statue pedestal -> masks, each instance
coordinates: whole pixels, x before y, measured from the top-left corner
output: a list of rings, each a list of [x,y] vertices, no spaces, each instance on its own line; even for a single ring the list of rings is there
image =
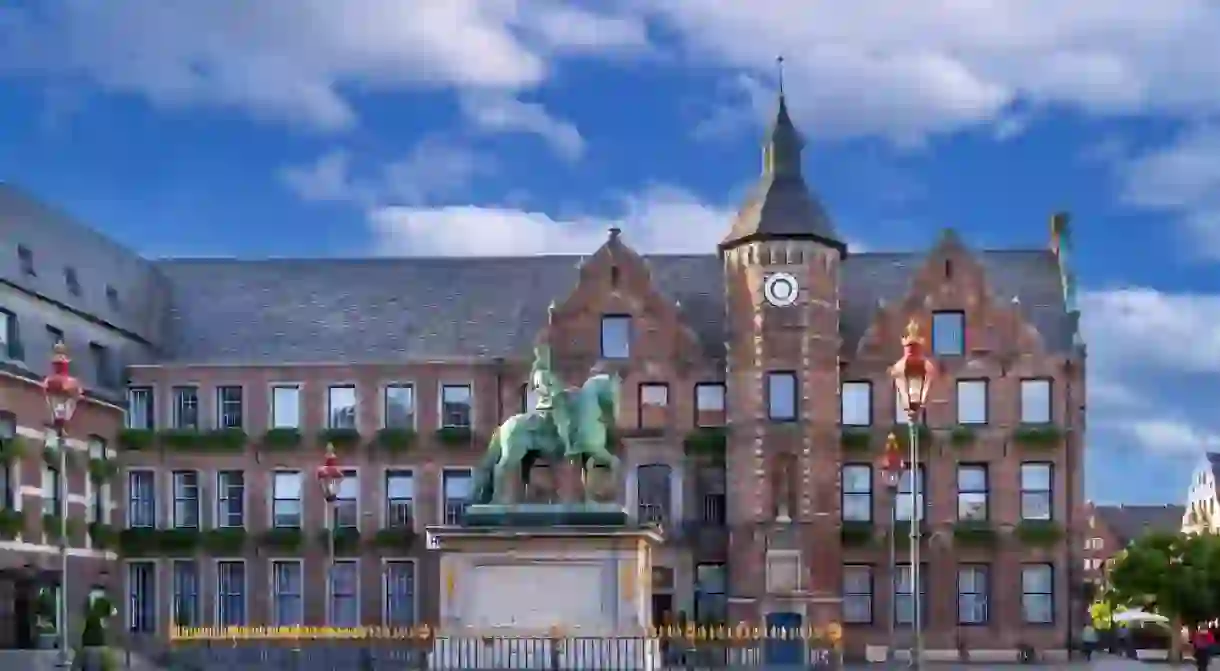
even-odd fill
[[[662,540],[656,529],[632,527],[625,523],[595,524],[613,510],[608,506],[582,504],[563,506],[474,506],[464,527],[428,527],[428,546],[440,554],[440,621],[431,661],[433,668],[552,668],[554,662],[565,669],[604,668],[608,660],[623,668],[652,669],[660,666],[658,644],[649,638],[651,599],[652,548]],[[569,522],[563,525],[545,524],[556,519]]]

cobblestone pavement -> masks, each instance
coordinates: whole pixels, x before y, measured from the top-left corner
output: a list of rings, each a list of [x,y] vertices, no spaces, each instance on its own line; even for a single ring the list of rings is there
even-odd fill
[[[1046,663],[1029,665],[976,663],[972,664],[948,663],[925,663],[926,670],[947,671],[988,668],[1002,668],[1016,670],[1071,671],[1175,671],[1195,668],[1190,664],[1149,663],[1113,656],[1103,656],[1088,662],[1077,660],[1070,662]],[[846,666],[846,671],[863,671],[870,669],[877,671],[904,671],[907,667],[902,663],[894,667],[888,667],[883,664],[851,664]]]

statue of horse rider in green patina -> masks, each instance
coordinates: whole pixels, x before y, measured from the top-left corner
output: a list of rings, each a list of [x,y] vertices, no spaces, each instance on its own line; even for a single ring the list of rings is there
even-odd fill
[[[592,500],[586,480],[592,466],[608,467],[616,476],[620,461],[609,449],[610,437],[618,411],[621,381],[615,373],[594,373],[580,388],[566,388],[553,370],[550,347],[539,345],[535,349],[529,384],[538,395],[535,409],[508,418],[492,435],[485,455],[474,473],[472,504],[509,503],[514,491],[507,478],[518,474],[523,484],[529,485],[529,473],[535,461],[543,458],[552,465],[567,460],[579,461],[585,478],[585,500]]]

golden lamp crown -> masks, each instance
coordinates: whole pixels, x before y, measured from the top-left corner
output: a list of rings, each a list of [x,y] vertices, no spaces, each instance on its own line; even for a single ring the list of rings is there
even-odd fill
[[[920,328],[918,323],[915,319],[911,319],[906,326],[902,340],[902,346],[908,346],[914,344],[923,345],[925,341],[922,336]]]

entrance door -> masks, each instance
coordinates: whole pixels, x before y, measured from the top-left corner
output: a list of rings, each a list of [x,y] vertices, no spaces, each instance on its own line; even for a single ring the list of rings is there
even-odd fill
[[[799,634],[803,619],[800,614],[788,612],[769,613],[766,618],[766,624],[768,636],[765,640],[764,658],[767,665],[790,665],[797,666],[805,664],[803,654],[804,644]]]
[[[651,607],[652,625],[658,627],[676,624],[676,615],[673,611],[673,595],[666,593],[653,593],[651,600]]]

